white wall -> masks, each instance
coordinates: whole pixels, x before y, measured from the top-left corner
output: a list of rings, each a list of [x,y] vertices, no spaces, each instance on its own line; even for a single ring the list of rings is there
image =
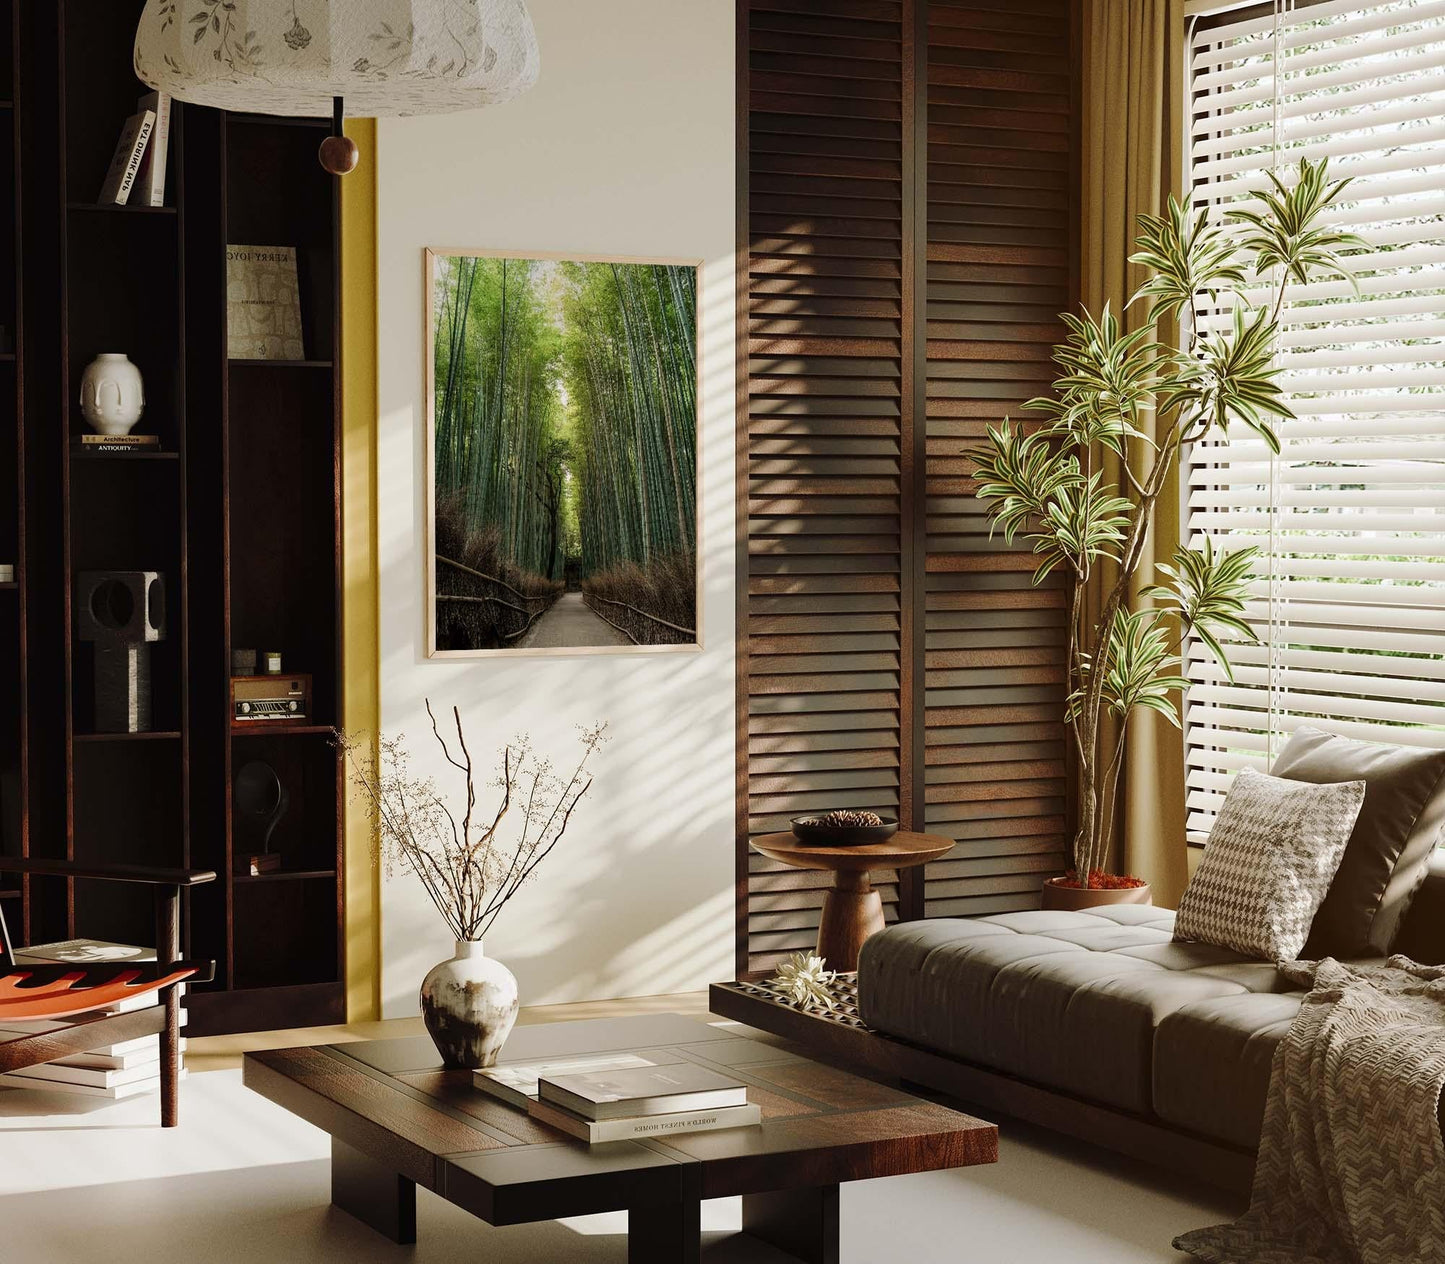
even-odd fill
[[[565,758],[575,750],[575,725],[607,720],[613,737],[595,761],[596,784],[563,843],[496,923],[485,947],[516,972],[526,1004],[692,990],[731,974],[733,941],[734,533],[734,44],[733,5],[725,0],[529,0],[542,50],[541,80],[528,94],[503,106],[462,115],[382,121],[378,131],[380,669],[382,730],[405,734],[423,766],[441,776],[422,702],[460,706],[473,752],[497,749],[513,734],[527,731],[539,748]],[[428,246],[702,258],[700,427],[703,597],[701,653],[430,661],[425,656],[423,607],[424,341],[423,249]],[[427,968],[452,952],[448,935],[413,878],[400,874],[383,882],[382,985],[384,1016],[416,1013],[416,989]]]

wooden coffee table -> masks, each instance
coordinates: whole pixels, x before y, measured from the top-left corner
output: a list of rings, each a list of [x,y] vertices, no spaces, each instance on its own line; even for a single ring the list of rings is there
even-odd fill
[[[416,1241],[415,1187],[419,1184],[495,1226],[624,1209],[629,1212],[629,1264],[673,1264],[698,1260],[701,1200],[742,1194],[744,1230],[804,1260],[822,1263],[839,1259],[839,1182],[996,1162],[996,1126],[809,1059],[780,1044],[672,1014],[518,1027],[503,1050],[506,1059],[533,1059],[586,1053],[662,1050],[727,1073],[746,1083],[764,1118],[760,1126],[588,1146],[473,1088],[470,1071],[445,1071],[426,1037],[246,1053],[244,1084],[332,1135],[332,1202],[400,1244]]]
[[[951,838],[900,830],[885,842],[851,846],[834,846],[802,842],[792,833],[769,834],[752,840],[751,846],[762,855],[797,868],[833,871],[833,885],[824,898],[816,950],[831,970],[856,971],[859,951],[866,938],[885,926],[881,898],[871,885],[869,871],[906,868],[940,858],[957,845]]]

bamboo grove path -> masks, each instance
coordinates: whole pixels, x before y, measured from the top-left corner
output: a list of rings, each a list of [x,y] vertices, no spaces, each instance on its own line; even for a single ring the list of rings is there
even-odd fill
[[[586,605],[580,592],[566,592],[537,621],[518,648],[565,648],[626,645],[631,644],[624,635],[601,618]]]

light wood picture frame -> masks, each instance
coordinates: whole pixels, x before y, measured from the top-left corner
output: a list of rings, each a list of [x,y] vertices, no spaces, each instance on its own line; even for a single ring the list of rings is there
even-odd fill
[[[426,649],[431,658],[696,652],[701,649],[702,603],[699,290],[701,259],[428,248],[424,260],[426,311]]]

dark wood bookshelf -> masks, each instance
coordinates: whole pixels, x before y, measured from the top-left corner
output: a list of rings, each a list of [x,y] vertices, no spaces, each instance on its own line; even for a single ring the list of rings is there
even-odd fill
[[[21,208],[19,117],[13,106],[17,83],[17,0],[0,0],[0,96],[6,108],[0,127],[0,217],[0,324],[7,332],[0,353],[0,563],[14,566],[14,579],[0,583],[6,598],[0,602],[0,847],[11,854],[23,854],[27,829],[26,790],[29,774],[26,734],[29,723],[27,688],[27,607],[25,587],[26,511],[24,377],[20,361],[22,289]],[[0,879],[0,899],[21,901],[20,926],[14,926],[15,914],[11,913],[12,933],[25,930],[27,920],[22,881],[17,878]]]
[[[339,188],[315,161],[318,121],[239,116],[174,104],[166,206],[105,206],[94,203],[121,127],[145,89],[132,72],[129,53],[144,0],[0,0],[0,100],[15,103],[0,119],[0,203],[13,214],[0,236],[0,560],[15,563],[14,600],[0,601],[0,854],[216,869],[221,881],[185,894],[184,952],[217,961],[216,980],[186,996],[193,1035],[343,1021],[343,769],[330,735],[340,726]],[[159,570],[166,580],[167,636],[151,648],[153,730],[139,734],[93,732],[91,647],[79,639],[75,592],[81,571]],[[296,362],[227,359],[226,244],[296,246],[308,359]],[[0,897],[20,901],[19,936],[32,943],[78,935],[150,943],[152,910],[125,890],[85,880],[34,876],[0,882]],[[72,450],[72,438],[87,431],[77,403],[82,370],[101,351],[124,351],[143,373],[148,405],[136,432],[159,435],[158,448],[117,454]],[[238,731],[228,710],[231,648],[281,649],[288,668],[313,675],[314,702],[306,723]],[[272,765],[291,803],[272,840],[286,867],[257,880],[235,873],[234,774],[253,759]]]

